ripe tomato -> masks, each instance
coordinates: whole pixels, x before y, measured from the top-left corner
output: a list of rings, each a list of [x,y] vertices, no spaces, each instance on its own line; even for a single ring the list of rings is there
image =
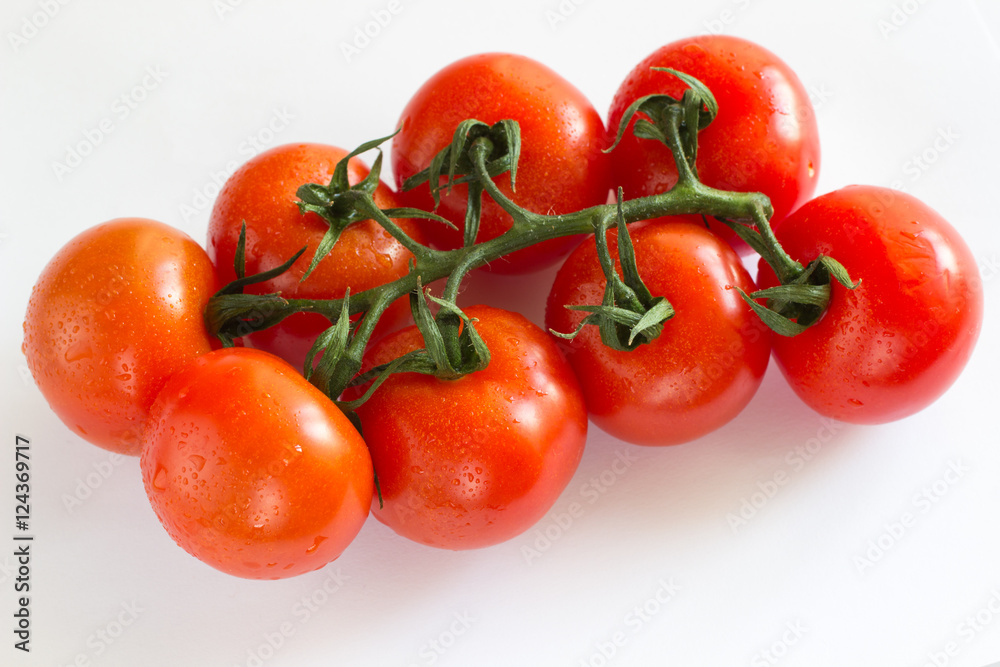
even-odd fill
[[[625,111],[638,98],[660,92],[680,99],[686,85],[668,73],[653,71],[651,67],[667,67],[690,74],[707,85],[718,101],[720,111],[712,123],[699,134],[696,165],[701,182],[723,190],[764,192],[770,199],[774,210],[772,221],[778,222],[813,195],[818,177],[820,152],[817,124],[809,96],[794,72],[777,56],[758,45],[736,37],[724,35],[708,35],[679,40],[662,47],[638,64],[621,84],[609,110],[608,132],[616,133]],[[665,192],[676,184],[677,170],[670,150],[658,142],[634,137],[630,127],[612,153],[613,185],[623,187],[626,198],[633,198]],[[710,219],[709,226],[745,255],[750,248],[723,224]]]
[[[275,147],[252,158],[230,177],[217,198],[209,221],[208,250],[222,284],[235,280],[234,259],[242,223],[246,223],[246,275],[250,275],[280,266],[305,245],[310,248],[287,272],[271,280],[248,287],[245,292],[258,294],[280,292],[286,298],[341,298],[349,286],[353,294],[404,276],[412,255],[376,222],[370,220],[352,224],[343,232],[334,247],[304,282],[299,282],[312,261],[313,253],[329,227],[316,213],[301,214],[297,206],[296,190],[306,183],[328,184],[336,165],[348,153],[340,148],[317,144],[290,144]],[[277,354],[300,369],[315,338],[331,324],[323,315],[299,312],[268,329],[247,335],[250,345]],[[379,322],[379,334],[402,325],[409,312],[406,298],[394,303]],[[393,192],[382,183],[375,192],[375,202],[381,209],[399,206]],[[370,172],[358,159],[349,162],[348,179],[352,185],[364,179]],[[411,220],[397,220],[402,229],[421,242],[421,232]]]
[[[601,117],[580,91],[549,68],[524,56],[490,53],[463,58],[436,73],[413,96],[402,113],[399,132],[392,141],[392,163],[398,191],[406,179],[426,168],[435,155],[451,143],[456,126],[465,119],[474,119],[490,124],[512,118],[520,124],[522,145],[514,193],[507,173],[496,178],[499,188],[522,207],[543,214],[567,213],[606,202],[610,186],[609,157],[600,150],[608,145]],[[526,273],[552,264],[565,255],[578,239],[563,238],[547,241],[515,253],[492,264],[489,269],[503,273]],[[478,241],[495,238],[511,227],[512,218],[488,197],[484,197]],[[438,213],[462,229],[465,217],[467,187],[455,186],[454,191],[443,196]],[[462,247],[462,233],[438,224],[428,229],[432,242],[442,248]],[[406,205],[429,209],[434,205],[427,184],[399,194]]]
[[[775,360],[794,390],[812,408],[829,417],[855,423],[883,423],[911,415],[933,402],[955,381],[971,355],[982,324],[983,296],[977,263],[959,233],[935,211],[909,194],[878,187],[853,185],[811,200],[777,227],[776,236],[788,253],[805,265],[821,253],[838,259],[860,285],[851,291],[833,281],[829,308],[817,323],[793,338],[774,337]],[[759,280],[762,288],[777,284],[771,268],[761,262]]]
[[[609,434],[632,443],[647,445],[668,445],[686,442],[711,432],[736,416],[748,404],[763,378],[770,352],[770,333],[732,287],[753,291],[754,284],[734,250],[702,225],[662,218],[630,226],[639,273],[653,296],[665,296],[676,311],[657,339],[632,351],[615,351],[601,343],[598,327],[587,326],[571,341],[559,340],[581,383],[591,420]],[[576,329],[586,313],[569,310],[564,305],[600,305],[606,283],[593,242],[584,242],[570,255],[557,274],[546,305],[546,325],[550,330],[567,333]],[[612,229],[607,238],[612,256],[617,258],[617,233]]]
[[[211,338],[204,324],[202,312],[216,288],[211,262],[203,249],[187,235],[160,222],[138,218],[122,218],[98,225],[77,235],[56,254],[42,272],[32,292],[23,326],[24,336],[22,349],[36,383],[57,416],[83,439],[111,451],[133,455],[139,454],[140,436],[152,402],[168,378],[194,358],[211,350]]]
[[[571,370],[545,332],[518,314],[485,306],[475,306],[465,309],[492,353],[488,368],[452,381],[414,373],[393,374],[358,411],[380,484],[384,507],[374,502],[373,515],[401,535],[426,545],[457,550],[483,547],[503,542],[527,530],[548,511],[574,474],[580,460],[586,438],[587,420],[580,389]],[[376,366],[424,345],[415,326],[390,335],[372,348],[368,363]]]
[[[374,486],[371,460],[361,437],[337,406],[285,362],[272,354],[246,348],[229,348],[205,354],[169,380],[153,406],[140,461],[144,485],[155,513],[177,544],[202,561],[228,574],[255,579],[279,579],[315,570],[337,558],[358,533],[367,516]]]

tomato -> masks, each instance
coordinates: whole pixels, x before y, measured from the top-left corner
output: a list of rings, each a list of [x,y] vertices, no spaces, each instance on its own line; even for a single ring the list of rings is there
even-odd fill
[[[971,355],[982,325],[983,296],[977,263],[960,234],[939,214],[909,194],[872,186],[850,186],[811,200],[776,228],[777,239],[792,257],[806,264],[821,253],[839,260],[860,285],[850,291],[834,281],[828,309],[816,324],[792,338],[774,336],[774,359],[796,393],[811,407],[825,416],[853,423],[876,424],[899,419],[919,411],[937,399],[955,381]],[[762,262],[758,272],[761,288],[776,284],[773,271]]]
[[[777,223],[814,194],[820,165],[820,148],[815,114],[808,95],[795,73],[779,57],[753,42],[728,35],[705,35],[665,44],[637,65],[621,84],[611,103],[608,124],[609,132],[616,133],[625,111],[639,97],[661,92],[679,99],[687,86],[670,74],[649,69],[653,67],[667,67],[690,74],[707,85],[720,105],[717,117],[699,134],[696,164],[699,178],[704,184],[724,190],[764,192],[770,199],[774,210],[772,221]],[[677,183],[677,171],[671,151],[660,142],[636,138],[629,127],[619,145],[612,151],[613,185],[622,187],[626,197],[633,198],[665,192]],[[744,255],[750,248],[722,223],[710,219],[709,226],[733,245]]]
[[[464,309],[492,353],[488,368],[452,381],[414,373],[393,374],[358,411],[385,502],[380,510],[377,498],[372,509],[375,517],[402,536],[426,545],[457,550],[483,547],[503,542],[527,530],[548,511],[574,474],[582,455],[587,429],[586,413],[576,378],[547,334],[519,314],[480,305]],[[379,365],[424,345],[415,326],[388,336],[372,348],[368,364]]]
[[[426,168],[437,153],[451,143],[457,124],[471,118],[490,124],[514,118],[520,125],[522,146],[513,193],[508,173],[495,178],[501,191],[527,210],[544,214],[568,213],[606,202],[610,186],[610,158],[600,150],[607,146],[602,118],[580,91],[546,66],[523,56],[499,53],[487,53],[464,58],[437,72],[415,93],[403,111],[399,125],[401,129],[392,141],[392,165],[399,191],[406,179]],[[579,238],[557,238],[517,252],[490,265],[490,270],[502,273],[527,273],[553,264],[570,250]],[[485,195],[478,240],[490,240],[512,227],[512,217]],[[457,185],[452,192],[443,196],[438,212],[461,229],[464,225],[467,187]],[[431,241],[442,248],[462,247],[462,233],[437,224],[429,229]],[[399,194],[405,204],[429,210],[434,205],[427,184]]]
[[[665,296],[676,311],[655,340],[632,351],[616,351],[603,344],[596,326],[587,326],[571,341],[559,340],[581,384],[591,420],[604,431],[627,442],[646,445],[670,445],[689,441],[711,432],[734,418],[751,400],[764,376],[770,352],[770,333],[732,287],[753,291],[754,284],[733,248],[701,225],[662,218],[629,226],[640,277],[654,296]],[[557,274],[546,305],[546,326],[551,330],[568,334],[576,329],[586,313],[566,309],[565,305],[601,305],[606,280],[597,258],[595,243],[584,242],[570,255]],[[613,230],[607,235],[611,255],[617,258],[617,232]]]
[[[154,511],[175,542],[198,559],[226,573],[253,579],[280,579],[315,570],[337,558],[358,533],[367,516],[374,485],[371,461],[362,438],[335,404],[303,378],[298,371],[274,355],[254,349],[232,347],[203,355],[169,380],[153,406],[141,459],[143,482]]]
[[[83,439],[113,452],[138,455],[141,433],[154,399],[168,378],[194,358],[211,350],[211,339],[203,321],[202,312],[216,288],[211,262],[203,249],[183,232],[151,219],[123,218],[97,225],[70,240],[47,264],[32,291],[24,321],[22,350],[38,388],[61,420]]]
[[[280,292],[286,298],[341,298],[348,286],[354,294],[405,275],[412,255],[376,222],[369,220],[352,224],[341,235],[331,252],[321,261],[305,281],[301,281],[320,242],[329,227],[316,213],[301,214],[296,204],[298,187],[308,183],[328,184],[338,161],[348,154],[342,149],[325,145],[304,143],[278,146],[253,157],[228,179],[215,203],[209,222],[208,250],[222,284],[235,280],[234,259],[242,223],[246,223],[246,275],[250,275],[280,266],[306,245],[310,249],[285,273],[266,282],[250,286],[244,291],[258,294]],[[273,327],[246,336],[250,345],[276,354],[302,369],[307,352],[318,335],[331,325],[325,317],[312,313],[296,313]],[[409,314],[406,298],[394,303],[379,322],[379,335],[400,326]],[[373,199],[381,209],[399,206],[394,194],[384,182],[378,186]],[[349,162],[348,179],[351,184],[359,183],[370,173],[358,159]],[[411,220],[396,220],[399,225],[418,241],[424,240],[419,229]]]

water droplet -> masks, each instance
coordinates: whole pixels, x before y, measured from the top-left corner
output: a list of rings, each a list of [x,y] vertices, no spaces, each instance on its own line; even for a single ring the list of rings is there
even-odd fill
[[[167,488],[167,469],[161,465],[156,468],[152,482],[153,488],[158,491],[165,491]]]
[[[194,466],[195,470],[200,471],[202,470],[206,462],[205,458],[199,455],[194,454],[188,457],[188,461]]]
[[[309,554],[315,552],[322,542],[326,540],[327,538],[323,536],[317,536],[315,539],[313,544],[306,549],[306,553]]]
[[[93,357],[93,352],[88,342],[82,341],[69,347],[64,354],[64,358],[68,363],[72,363]]]

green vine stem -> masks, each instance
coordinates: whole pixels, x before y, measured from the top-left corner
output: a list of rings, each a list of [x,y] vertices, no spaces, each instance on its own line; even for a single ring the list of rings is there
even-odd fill
[[[724,191],[700,183],[696,173],[697,133],[711,122],[718,110],[713,96],[702,83],[684,74],[666,70],[689,85],[681,100],[659,94],[637,100],[624,115],[615,146],[633,117],[635,135],[662,142],[670,149],[678,166],[679,180],[668,192],[592,207],[568,214],[546,215],[526,210],[504,194],[492,179],[508,171],[513,182],[520,150],[520,133],[514,120],[490,125],[469,119],[457,128],[452,144],[438,154],[428,168],[408,181],[404,189],[427,183],[436,202],[442,191],[460,183],[469,183],[469,201],[464,246],[453,250],[437,250],[414,241],[392,219],[417,216],[434,220],[436,224],[452,224],[433,213],[416,209],[379,209],[372,197],[381,164],[381,145],[388,137],[363,144],[343,161],[366,150],[380,150],[368,180],[350,187],[339,166],[329,184],[304,184],[299,190],[300,208],[319,213],[332,229],[313,257],[313,266],[328,252],[344,227],[356,220],[373,219],[414,255],[407,274],[389,283],[337,299],[285,299],[278,295],[244,295],[245,286],[268,279],[294,262],[257,276],[242,277],[242,245],[237,251],[237,279],[210,300],[206,313],[207,326],[226,345],[234,338],[272,325],[297,312],[319,313],[333,324],[317,341],[304,372],[334,400],[352,383],[374,380],[378,385],[389,372],[424,372],[454,378],[486,364],[489,352],[477,344],[473,320],[466,319],[455,302],[462,282],[470,271],[540,242],[569,235],[595,234],[600,252],[607,256],[606,231],[616,224],[626,252],[631,252],[627,224],[668,215],[697,213],[719,219],[731,227],[774,268],[783,286],[743,296],[769,326],[789,336],[817,319],[828,301],[831,275],[850,287],[844,268],[827,258],[804,267],[781,249],[768,223],[773,210],[765,194]],[[666,300],[650,295],[637,272],[626,268],[635,261],[623,255],[624,279],[610,290],[603,305],[592,308],[588,323],[601,326],[604,342],[627,349],[656,338],[660,325],[674,314]],[[379,317],[393,301],[408,294],[428,349],[357,378],[363,355]],[[510,230],[492,239],[476,243],[480,196],[489,196],[514,219]],[[430,317],[423,286],[446,278],[436,317]],[[324,355],[315,370],[311,365],[321,349]],[[614,266],[609,257],[602,256],[602,262]],[[768,298],[768,307],[756,302]]]

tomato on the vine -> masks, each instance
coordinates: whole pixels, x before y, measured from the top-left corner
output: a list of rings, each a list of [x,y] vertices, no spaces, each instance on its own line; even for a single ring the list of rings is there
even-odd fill
[[[544,214],[568,213],[606,202],[610,186],[610,158],[601,151],[608,145],[602,118],[585,96],[575,87],[551,69],[525,56],[490,52],[464,58],[438,71],[414,94],[401,115],[399,133],[393,138],[391,156],[397,187],[400,191],[405,180],[427,167],[435,155],[451,143],[457,125],[468,118],[492,124],[509,118],[518,121],[522,145],[513,191],[508,172],[495,179],[501,191],[527,210]],[[490,270],[503,273],[525,273],[549,266],[565,255],[578,239],[560,237],[517,252],[490,265]],[[443,194],[438,213],[455,223],[459,232],[440,224],[429,227],[430,240],[440,247],[455,248],[462,245],[467,189],[463,184]],[[512,217],[489,197],[484,198],[478,240],[492,239],[512,227]],[[427,184],[399,194],[405,204],[429,210],[434,204]]]
[[[547,334],[519,314],[486,306],[474,306],[464,309],[492,353],[488,367],[453,381],[410,372],[392,375],[357,411],[378,477],[384,506],[380,509],[378,498],[373,501],[373,515],[401,535],[423,544],[455,550],[483,547],[503,542],[527,530],[547,512],[571,479],[581,458],[587,431],[587,418],[579,386],[573,373]],[[418,330],[414,326],[386,337],[372,348],[366,363],[378,366],[424,345]]]
[[[764,376],[770,353],[770,333],[733,287],[752,293],[754,284],[734,249],[702,226],[666,217],[629,226],[640,277],[654,296],[665,296],[676,312],[656,339],[631,351],[616,351],[604,345],[597,326],[585,326],[572,341],[559,340],[581,384],[591,419],[603,430],[622,440],[642,445],[670,445],[686,442],[711,432],[734,418],[751,400]],[[601,305],[606,282],[594,243],[584,242],[570,255],[557,274],[546,305],[546,326],[554,332],[569,333],[575,331],[586,314],[564,306]],[[608,247],[620,270],[617,230],[608,232]]]
[[[773,53],[756,44],[737,37],[722,35],[706,35],[684,39],[665,45],[637,64],[618,88],[609,111],[608,132],[616,133],[625,110],[640,97],[661,92],[680,99],[687,85],[669,73],[654,71],[652,67],[666,67],[686,73],[704,82],[718,101],[719,111],[712,123],[698,134],[697,173],[703,184],[724,190],[762,192],[770,198],[774,210],[772,221],[778,222],[814,194],[820,165],[820,146],[814,110],[807,91],[791,68]],[[662,193],[675,185],[678,177],[674,158],[667,147],[656,141],[634,137],[630,127],[612,153],[613,187],[621,186],[627,199]],[[710,228],[735,246],[743,254],[750,249],[724,224],[709,219]]]
[[[24,322],[23,352],[36,384],[57,416],[83,439],[114,452],[137,456],[141,445],[140,438],[151,404],[167,379],[194,358],[210,351],[212,344],[201,313],[217,288],[211,262],[203,249],[185,233],[159,222],[140,218],[120,218],[90,228],[69,241],[47,264],[32,291]]]
[[[983,314],[983,295],[978,266],[963,238],[941,215],[913,196],[889,189],[871,186],[849,186],[813,199],[775,228],[776,237],[791,257],[805,264],[822,254],[840,261],[859,285],[852,291],[833,281],[829,306],[818,322],[795,337],[774,336],[774,353],[777,364],[797,394],[816,411],[833,418],[854,423],[883,423],[909,416],[935,401],[956,380],[972,353],[980,331]],[[762,289],[777,283],[773,270],[761,261],[758,280]]]
[[[341,298],[348,287],[354,293],[380,285],[406,274],[412,254],[372,219],[353,223],[343,231],[336,244],[303,282],[301,278],[306,273],[315,251],[329,227],[317,213],[302,214],[296,204],[298,187],[311,183],[328,185],[337,163],[348,154],[345,150],[327,145],[306,143],[277,146],[252,158],[229,178],[216,200],[208,226],[208,250],[222,284],[235,280],[234,260],[241,228],[246,223],[245,267],[247,276],[280,266],[306,245],[309,249],[286,272],[270,280],[247,287],[245,292],[256,294],[279,292],[286,298]],[[300,368],[313,341],[331,322],[315,313],[296,313],[270,328],[246,336],[251,346],[274,353]],[[407,301],[403,298],[394,303],[379,321],[379,333],[386,333],[404,323],[408,315]],[[382,182],[373,196],[380,209],[398,207],[396,195]],[[348,181],[353,185],[363,180],[370,172],[356,157],[348,163]],[[411,220],[395,221],[418,242],[424,240],[419,227]]]
[[[285,361],[266,352],[245,348],[220,349],[200,357],[169,380],[153,406],[141,458],[143,483],[155,513],[176,543],[202,561],[229,574],[252,579],[279,579],[312,571],[337,558],[358,533],[369,512],[374,483],[371,460],[360,435],[339,408]]]

